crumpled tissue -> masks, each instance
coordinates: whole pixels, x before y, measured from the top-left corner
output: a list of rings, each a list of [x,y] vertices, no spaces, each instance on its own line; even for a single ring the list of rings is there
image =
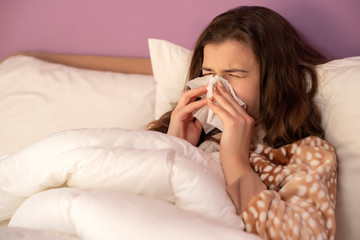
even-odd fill
[[[236,95],[232,87],[229,82],[225,79],[217,75],[213,76],[214,75],[206,75],[208,76],[199,77],[192,80],[187,83],[187,86],[191,88],[191,89],[200,87],[208,84],[206,96],[204,97],[209,98],[213,96],[212,90],[214,85],[219,81],[221,81],[223,85],[227,90],[240,105],[242,107],[246,110],[246,104],[240,99]],[[222,131],[223,129],[223,123],[219,117],[206,105],[201,108],[194,113],[194,117],[198,119],[201,123],[206,134],[216,128]]]

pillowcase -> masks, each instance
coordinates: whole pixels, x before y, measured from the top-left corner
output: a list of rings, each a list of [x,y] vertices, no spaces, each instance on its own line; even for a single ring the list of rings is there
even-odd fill
[[[14,152],[50,134],[60,131],[77,128],[110,128],[115,127],[133,129],[144,129],[146,124],[154,120],[156,83],[152,75],[126,74],[80,69],[59,64],[51,63],[27,56],[14,56],[0,63],[0,157]]]
[[[184,89],[185,83],[187,79],[187,74],[191,58],[191,52],[187,49],[167,41],[158,39],[149,39],[148,41],[153,74],[157,83],[155,103],[155,118],[158,119],[165,113],[173,109],[176,105]]]
[[[322,115],[322,126],[325,131],[325,139],[334,146],[338,159],[338,177],[337,200],[336,212],[337,230],[337,239],[356,239],[360,234],[360,209],[358,206],[358,200],[360,197],[360,189],[357,185],[360,181],[360,109],[359,105],[360,99],[360,57],[347,58],[335,60],[322,65],[318,66],[319,82],[319,89],[316,99]]]
[[[360,108],[358,103],[360,102],[360,57],[352,57],[331,61],[317,67],[319,78],[319,87],[315,101],[319,107],[322,115],[322,126],[325,132],[325,139],[335,148],[338,159],[338,187],[336,215],[337,223],[337,238],[342,239],[354,239],[360,235],[360,215],[360,208],[358,208],[358,200],[360,197],[360,188],[356,185],[360,180]],[[183,91],[186,80],[188,65],[189,67],[190,50],[187,51],[182,47],[166,41],[151,39],[149,43],[151,60],[153,68],[154,76],[158,84],[157,91],[164,92],[162,85],[166,85],[166,95],[175,97],[161,98],[156,97],[156,109],[160,105],[159,113],[169,108],[179,99],[174,99]],[[180,61],[185,61],[179,66],[171,64],[165,64],[171,62],[177,63]],[[171,51],[171,54],[162,52],[163,51]],[[171,85],[171,80],[175,83]]]

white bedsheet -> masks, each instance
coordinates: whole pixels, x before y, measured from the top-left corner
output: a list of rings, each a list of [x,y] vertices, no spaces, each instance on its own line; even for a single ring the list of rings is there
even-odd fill
[[[225,190],[225,183],[220,162],[181,139],[157,132],[117,129],[79,129],[56,133],[34,144],[15,154],[0,159],[0,221],[11,218],[9,226],[0,228],[0,238],[27,229],[37,229],[39,234],[45,235],[55,233],[67,238],[93,239],[257,239],[257,237],[243,231],[243,223],[237,215],[231,200]]]

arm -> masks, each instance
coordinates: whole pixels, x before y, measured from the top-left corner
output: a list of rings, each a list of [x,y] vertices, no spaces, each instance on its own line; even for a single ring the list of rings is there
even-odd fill
[[[238,215],[239,215],[244,211],[251,200],[254,197],[263,191],[267,189],[266,185],[261,181],[259,177],[256,173],[252,171],[240,177],[233,183],[229,185],[228,185],[226,189],[235,206],[237,210]]]
[[[255,122],[253,118],[249,116],[246,112],[223,87],[220,80],[213,91],[214,99],[209,99],[208,103],[209,107],[220,117],[224,124],[223,132],[221,137],[220,148],[220,157],[227,185],[228,192],[239,214],[245,209],[251,199],[262,191],[266,190],[266,186],[254,172],[250,165],[249,160],[250,145],[253,137],[254,127]],[[215,98],[218,104],[212,102]]]
[[[213,89],[214,99],[209,99],[208,103],[209,107],[220,117],[224,124],[223,132],[221,137],[220,148],[220,157],[225,178],[228,186],[227,190],[235,205],[239,214],[245,209],[251,199],[262,191],[266,190],[266,186],[254,172],[250,165],[249,160],[250,143],[253,137],[254,126],[255,120],[247,114],[247,113],[222,86],[219,81],[216,88]],[[212,102],[215,98],[218,104]]]
[[[247,113],[235,100],[226,89],[222,86],[221,81],[218,81],[215,88],[213,90],[213,98],[208,100],[208,106],[217,114],[224,124],[224,128],[221,136],[220,149],[220,157],[227,184],[230,185],[243,176],[253,172],[253,171],[248,160],[249,156],[249,151],[254,129],[255,122],[253,118],[247,114]],[[213,103],[216,99],[217,104]]]
[[[227,189],[246,226],[246,230],[271,239],[289,238],[294,239],[320,238],[327,239],[334,237],[335,231],[335,218],[334,213],[335,209],[336,181],[336,158],[332,147],[319,138],[308,138],[302,141],[277,149],[272,149],[260,144],[256,146],[255,152],[250,154],[250,164],[248,159],[253,126],[250,117],[234,103],[227,93],[218,87],[218,91],[213,92],[218,105],[210,101],[207,105],[223,120],[224,128],[220,145],[220,156],[226,180],[228,185]],[[253,169],[259,174],[253,174]],[[266,190],[265,183],[270,190]]]

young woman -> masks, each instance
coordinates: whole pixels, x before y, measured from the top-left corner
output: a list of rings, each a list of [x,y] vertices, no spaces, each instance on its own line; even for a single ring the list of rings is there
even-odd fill
[[[246,111],[241,107],[219,81],[213,89],[213,97],[200,99],[207,91],[206,86],[185,91],[179,100],[175,109],[149,125],[149,129],[160,131],[185,139],[194,145],[202,147],[212,139],[219,143],[217,148],[222,165],[227,185],[227,190],[246,226],[246,231],[256,233],[262,237],[274,239],[326,239],[333,238],[335,234],[336,159],[332,147],[321,139],[323,132],[320,126],[320,113],[313,101],[318,86],[315,66],[326,62],[324,56],[307,44],[298,34],[287,20],[272,10],[262,7],[239,7],[217,16],[206,28],[200,36],[195,46],[189,71],[189,79],[207,75],[217,75],[226,79],[231,85],[238,97],[247,104]],[[200,121],[193,118],[193,112],[207,105],[222,120],[224,127],[222,132],[215,130],[205,136]]]

